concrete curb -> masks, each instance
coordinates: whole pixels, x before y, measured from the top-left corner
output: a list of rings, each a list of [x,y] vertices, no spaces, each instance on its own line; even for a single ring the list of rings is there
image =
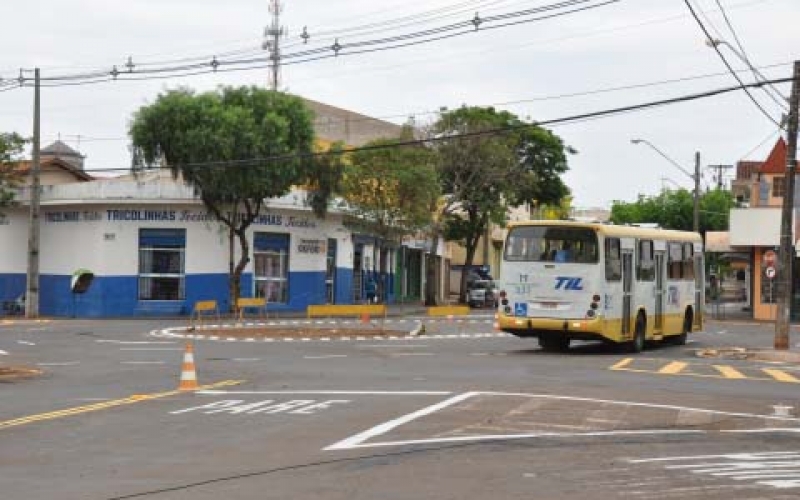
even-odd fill
[[[800,364],[800,352],[796,351],[783,351],[767,349],[758,349],[738,347],[722,347],[718,348],[706,348],[695,350],[695,356],[703,358],[712,358],[763,361],[790,363],[796,363]]]

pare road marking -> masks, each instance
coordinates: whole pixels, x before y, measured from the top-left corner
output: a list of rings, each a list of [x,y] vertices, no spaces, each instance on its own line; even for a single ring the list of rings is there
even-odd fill
[[[133,395],[126,398],[99,402],[94,404],[80,406],[44,413],[26,416],[6,421],[0,421],[0,430],[7,428],[35,423],[38,422],[58,419],[122,406],[135,404],[140,402],[164,398],[186,393],[186,391],[174,390],[165,392]],[[206,389],[210,389],[235,385],[244,382],[240,380],[225,380],[217,383],[201,386],[199,390]]]
[[[276,414],[283,413],[294,415],[311,415],[330,408],[335,405],[347,404],[351,400],[343,399],[335,399],[320,401],[310,399],[290,400],[282,402],[270,399],[248,403],[244,400],[220,400],[206,404],[169,412],[172,416],[192,412],[198,412],[208,415],[224,413],[234,415]]]

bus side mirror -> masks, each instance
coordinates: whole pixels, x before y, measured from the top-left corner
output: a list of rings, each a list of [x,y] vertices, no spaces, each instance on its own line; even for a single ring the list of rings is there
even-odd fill
[[[94,275],[91,271],[84,269],[79,269],[73,273],[71,280],[71,291],[75,294],[83,294],[88,290],[93,280]]]

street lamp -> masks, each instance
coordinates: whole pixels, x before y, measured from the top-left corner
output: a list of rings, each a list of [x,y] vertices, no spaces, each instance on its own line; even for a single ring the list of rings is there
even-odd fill
[[[674,166],[694,181],[693,200],[693,230],[699,233],[699,204],[700,182],[700,152],[695,152],[695,173],[692,174],[650,142],[644,139],[631,139],[631,144],[644,144],[650,147]]]
[[[720,39],[709,39],[705,42],[707,46],[716,49],[724,45],[741,61],[747,66],[754,75],[756,79],[766,83],[768,80],[751,62],[744,53],[737,50],[727,41]],[[786,109],[789,99],[771,84],[766,85],[776,94],[780,97],[780,99],[776,98],[771,92],[765,90],[766,94],[777,104],[783,108]],[[787,119],[784,114],[784,119]]]

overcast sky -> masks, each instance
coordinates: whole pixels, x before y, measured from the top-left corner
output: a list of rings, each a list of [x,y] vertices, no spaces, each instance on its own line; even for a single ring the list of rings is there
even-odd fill
[[[528,24],[485,31],[406,48],[304,63],[283,68],[281,89],[342,108],[400,123],[413,115],[419,124],[432,120],[437,109],[462,105],[492,105],[534,120],[545,120],[736,85],[715,51],[704,44],[705,37],[682,0],[623,0],[598,8]],[[22,2],[4,1],[0,11],[3,21],[0,78],[16,79],[20,68],[40,67],[42,77],[121,67],[130,55],[137,65],[244,50],[256,55],[269,19],[268,0],[130,0],[122,3],[105,0],[29,0]],[[732,164],[741,159],[763,160],[779,135],[777,126],[764,116],[742,91],[724,96],[551,128],[576,150],[564,180],[573,192],[576,207],[608,207],[613,200],[633,201],[640,194],[653,195],[665,187],[692,187],[692,179],[646,145],[631,145],[631,138],[644,138],[690,172],[693,168],[695,150],[701,152],[702,164]],[[127,131],[133,111],[155,99],[160,91],[182,85],[205,91],[220,85],[268,85],[269,70],[258,70],[139,82],[129,81],[42,89],[42,146],[60,138],[86,155],[86,169],[125,168],[130,164]],[[288,29],[284,54],[331,44],[322,34],[440,9],[440,15],[461,6],[460,14],[444,18],[412,19],[408,26],[388,32],[385,26],[360,39],[372,39],[465,20],[551,4],[557,0],[337,0],[285,0],[281,21]],[[692,0],[715,35],[737,46],[716,3],[721,3],[749,58],[769,78],[791,77],[791,62],[800,57],[800,0]],[[31,135],[33,92],[29,87],[0,93],[0,131]],[[776,121],[780,118],[780,107],[759,90],[752,92]],[[727,46],[720,49],[737,70],[745,66]],[[607,92],[601,90],[687,78],[683,81]],[[312,41],[304,48],[299,37],[306,25]],[[358,40],[345,30],[339,43]],[[713,182],[711,171],[705,171],[704,184]],[[779,85],[781,92],[788,97],[789,85]],[[740,73],[749,82],[753,75]]]

